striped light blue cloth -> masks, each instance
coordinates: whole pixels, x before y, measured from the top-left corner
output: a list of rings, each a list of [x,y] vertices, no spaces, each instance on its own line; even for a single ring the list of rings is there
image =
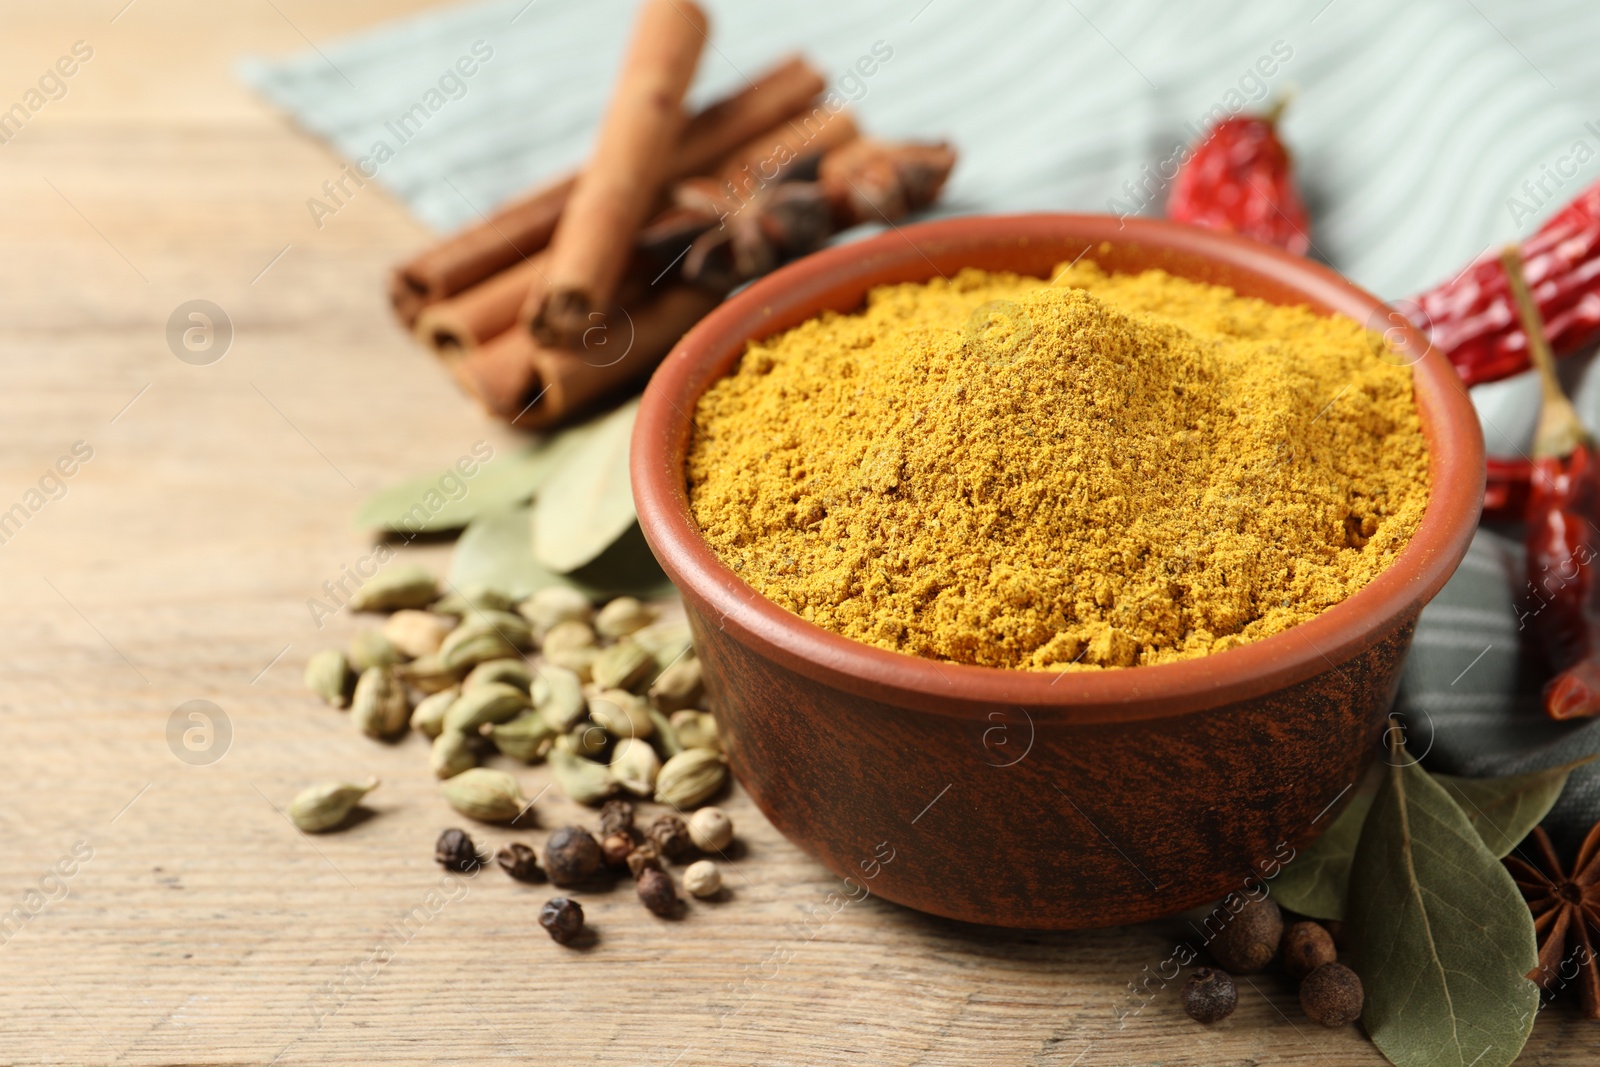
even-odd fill
[[[833,74],[832,89],[851,101],[865,128],[885,137],[950,138],[962,155],[938,214],[1064,209],[1159,214],[1165,191],[1160,165],[1216,117],[1294,94],[1282,123],[1314,221],[1314,254],[1381,296],[1405,297],[1448,277],[1476,255],[1530,230],[1576,190],[1600,178],[1600,6],[1575,0],[1305,0],[1197,0],[1183,5],[1155,0],[822,0],[782,6],[705,0],[714,27],[692,95],[698,104],[735,89],[767,63],[798,49]],[[377,165],[377,180],[439,231],[457,227],[584,158],[621,54],[634,0],[497,0],[446,6],[283,59],[244,61],[241,77],[348,158]],[[1423,616],[1399,699],[1431,766],[1475,775],[1529,770],[1600,750],[1600,725],[1559,726],[1540,719],[1529,673],[1520,666],[1511,597],[1519,566],[1514,542],[1483,532],[1458,576]],[[1537,391],[1526,376],[1474,391],[1491,452],[1515,455],[1531,437]],[[1564,838],[1600,817],[1600,767],[1577,774],[1551,823]],[[1600,375],[1573,375],[1580,411],[1600,426]],[[337,226],[341,202],[306,206],[324,226]],[[860,58],[888,50],[889,60],[855,69]]]

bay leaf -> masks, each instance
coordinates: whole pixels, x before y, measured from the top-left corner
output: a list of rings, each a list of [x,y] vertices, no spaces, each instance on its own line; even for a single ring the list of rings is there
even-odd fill
[[[592,599],[601,600],[623,595],[630,595],[645,601],[674,595],[676,591],[652,553],[636,521],[596,558],[563,576],[569,584],[588,592]]]
[[[479,516],[466,527],[453,549],[447,580],[453,589],[464,590],[479,586],[490,588],[519,600],[545,587],[569,583],[538,563],[532,552],[532,507],[522,504]]]
[[[1597,758],[1591,756],[1541,771],[1521,775],[1490,778],[1469,778],[1434,774],[1434,779],[1449,792],[1496,858],[1504,858],[1544,818],[1559,797],[1572,770]]]
[[[1539,1002],[1538,988],[1525,976],[1538,965],[1532,915],[1509,875],[1447,790],[1407,757],[1397,742],[1388,765],[1366,821],[1352,863],[1347,911],[1355,966],[1366,991],[1362,1022],[1370,1038],[1396,1067],[1505,1067],[1517,1058],[1532,1028]]]
[[[636,517],[628,469],[629,444],[639,402],[637,398],[596,419],[591,429],[544,484],[534,506],[534,556],[545,568],[558,573],[570,572],[595,559],[636,523]]]
[[[1376,793],[1377,778],[1370,776],[1356,790],[1355,794],[1322,836],[1298,852],[1270,883],[1271,894],[1280,906],[1315,919],[1342,920],[1344,916],[1351,862]]]
[[[566,575],[557,574],[540,564],[533,554],[534,508],[522,505],[479,517],[470,524],[455,545],[448,574],[449,585],[461,590],[483,585],[520,599],[550,585],[564,585],[578,590],[594,601],[625,594],[647,599],[669,596],[675,591],[649,550],[636,522],[595,559]]]
[[[559,460],[546,442],[508,454],[499,456],[480,466],[471,478],[465,478],[454,468],[414,477],[379,491],[364,501],[354,521],[358,527],[382,529],[404,534],[436,533],[463,527],[476,517],[530,500]]]

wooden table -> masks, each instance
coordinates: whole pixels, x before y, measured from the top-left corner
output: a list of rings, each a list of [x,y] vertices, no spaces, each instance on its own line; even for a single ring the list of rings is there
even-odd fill
[[[556,946],[533,923],[548,888],[518,886],[496,870],[452,881],[431,860],[433,837],[456,819],[438,798],[420,738],[377,746],[301,688],[306,655],[354,632],[348,616],[316,627],[306,601],[372,546],[350,517],[365,492],[404,475],[447,464],[481,438],[503,448],[513,439],[481,418],[389,317],[381,291],[384,268],[427,237],[398,204],[371,186],[318,230],[304,204],[342,163],[241,89],[229,67],[242,51],[283,53],[424,5],[418,0],[358,0],[331,7],[302,0],[11,3],[2,8],[0,106],[8,106],[80,39],[94,54],[0,152],[5,247],[0,262],[0,512],[24,504],[0,549],[7,613],[0,708],[10,765],[1,778],[0,1063],[63,1063],[598,1062],[640,1064],[1369,1064],[1383,1061],[1354,1027],[1328,1032],[1305,1020],[1287,983],[1272,975],[1251,978],[1233,1018],[1209,1030],[1191,1022],[1156,975],[1175,941],[1190,935],[1183,921],[1061,935],[1003,932],[932,919],[872,898],[837,908],[839,881],[777,835],[739,791],[726,804],[741,833],[727,899],[669,923],[647,915],[628,888],[583,896],[599,943],[579,953]],[[371,773],[384,779],[368,818],[344,833],[306,838],[278,810],[307,781]],[[236,332],[225,359],[200,367],[175,359],[164,335],[175,307],[200,297],[224,308]],[[180,703],[213,700],[232,725],[222,758],[194,766],[175,757],[168,727]],[[1600,1031],[1560,1005],[1541,1016],[1523,1063],[1594,1063]],[[80,440],[93,456],[49,496],[27,493]],[[593,815],[547,796],[538,806],[543,827]],[[477,835],[488,842],[543,839],[538,830]],[[442,568],[445,545],[406,550]],[[546,784],[544,769],[520,771],[531,796]]]

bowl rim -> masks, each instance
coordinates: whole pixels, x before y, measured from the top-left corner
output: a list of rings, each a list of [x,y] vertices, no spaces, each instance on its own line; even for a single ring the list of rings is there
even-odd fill
[[[1122,722],[1184,714],[1280,690],[1339,666],[1409,622],[1451,576],[1471,542],[1481,507],[1485,462],[1481,429],[1465,387],[1444,355],[1384,303],[1325,266],[1241,237],[1159,219],[1046,213],[960,217],[895,228],[858,242],[828,248],[785,266],[730,297],[682,338],[655,373],[644,394],[631,442],[630,470],[641,527],[650,546],[685,599],[746,647],[792,671],[870,699],[962,717],[994,719],[997,708],[1015,707],[1029,717],[1064,722]],[[768,600],[718,559],[691,519],[683,473],[694,403],[717,375],[704,376],[707,365],[744,351],[747,341],[779,331],[760,326],[806,309],[804,318],[820,312],[826,291],[859,282],[886,262],[928,261],[924,280],[940,272],[927,251],[942,255],[952,244],[968,247],[1025,242],[1036,236],[1156,246],[1255,274],[1271,287],[1291,290],[1320,313],[1339,312],[1366,323],[1387,322],[1400,333],[1399,349],[1423,355],[1412,366],[1415,393],[1429,450],[1430,496],[1421,523],[1399,557],[1361,590],[1318,616],[1279,634],[1207,656],[1170,663],[1090,672],[1046,672],[951,663],[877,648],[826,630]]]

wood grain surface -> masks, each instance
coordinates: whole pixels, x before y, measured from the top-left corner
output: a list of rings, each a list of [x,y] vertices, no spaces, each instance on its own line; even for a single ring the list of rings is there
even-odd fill
[[[740,830],[724,901],[693,904],[679,922],[650,917],[627,886],[581,895],[599,939],[584,952],[559,948],[533,922],[548,889],[515,884],[497,870],[451,879],[430,858],[437,831],[458,822],[438,798],[420,737],[378,746],[303,691],[299,676],[310,651],[346,640],[357,624],[344,615],[316,626],[306,602],[372,547],[350,520],[364,493],[399,477],[451,462],[481,439],[503,449],[515,439],[480,416],[390,318],[383,297],[384,268],[428,238],[393,200],[370,185],[318,230],[304,204],[342,162],[248,95],[229,73],[242,51],[284,53],[422,6],[419,2],[272,0],[107,0],[42,3],[0,4],[0,106],[8,106],[81,39],[95,54],[0,153],[0,513],[19,502],[79,440],[94,454],[0,544],[0,583],[8,609],[0,671],[0,738],[9,761],[0,785],[0,1063],[281,1064],[522,1061],[639,1064],[1381,1064],[1355,1026],[1329,1032],[1306,1021],[1287,982],[1271,974],[1249,979],[1234,1017],[1208,1030],[1188,1020],[1162,970],[1176,942],[1195,935],[1184,919],[1080,934],[1032,935],[937,921],[872,898],[849,902],[840,882],[776,834],[737,789],[724,803]],[[309,780],[370,774],[383,778],[367,817],[346,832],[306,838],[279,811]],[[236,332],[225,358],[201,367],[176,359],[164,336],[174,308],[199,297],[224,308]],[[1560,1003],[1541,1015],[1522,1063],[1592,1064],[1600,1031]],[[176,708],[194,698],[219,704],[232,730],[214,763],[178,760],[167,733]],[[473,829],[481,840],[541,842],[548,828],[592,816],[548,794],[537,804],[540,826],[520,833]],[[447,548],[429,544],[406,551],[442,568]],[[519,770],[530,796],[547,784],[545,770]]]

